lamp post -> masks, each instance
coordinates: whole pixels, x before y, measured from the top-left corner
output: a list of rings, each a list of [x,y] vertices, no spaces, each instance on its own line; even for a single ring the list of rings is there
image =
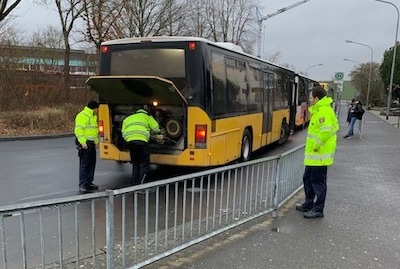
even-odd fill
[[[345,58],[342,60],[352,62],[354,63],[361,64],[361,62],[349,59]]]
[[[324,64],[322,63],[314,65],[308,67],[308,69],[307,67],[305,72],[307,76],[308,75],[307,71],[311,68],[319,66],[322,66]]]
[[[388,96],[387,110],[386,113],[386,120],[388,120],[390,111],[391,99],[393,83],[394,71],[396,57],[397,39],[399,23],[399,11],[396,5],[388,1],[380,0],[372,0],[375,1],[385,3],[391,5],[396,9],[397,15],[397,21],[395,35],[395,41],[393,55],[391,70],[390,80]]]
[[[373,51],[372,47],[366,44],[361,43],[349,40],[345,40],[346,43],[351,43],[367,47],[371,50],[371,57],[369,67],[369,73],[368,86],[367,91],[366,104],[367,110],[369,107],[369,98],[371,82],[372,70],[373,55]]]

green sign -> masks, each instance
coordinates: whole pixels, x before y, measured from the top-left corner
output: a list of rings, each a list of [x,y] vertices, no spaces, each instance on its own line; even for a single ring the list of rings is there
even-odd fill
[[[335,79],[339,80],[343,80],[344,76],[344,73],[342,72],[336,72],[335,75]]]

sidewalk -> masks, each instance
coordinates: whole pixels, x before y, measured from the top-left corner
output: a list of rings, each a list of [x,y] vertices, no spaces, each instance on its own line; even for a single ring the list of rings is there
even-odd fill
[[[194,268],[198,269],[265,268],[345,268],[354,268],[373,269],[380,268],[393,269],[400,268],[400,130],[391,124],[397,121],[397,117],[390,117],[389,122],[385,122],[385,116],[380,116],[370,111],[366,111],[364,118],[362,139],[341,139],[347,131],[344,112],[339,115],[341,128],[338,134],[338,144],[335,164],[328,169],[328,192],[325,210],[325,217],[321,219],[306,219],[294,209],[294,203],[302,203],[304,195],[302,190],[283,207],[279,210],[279,217],[275,219],[265,216],[226,233],[187,249],[146,268]]]

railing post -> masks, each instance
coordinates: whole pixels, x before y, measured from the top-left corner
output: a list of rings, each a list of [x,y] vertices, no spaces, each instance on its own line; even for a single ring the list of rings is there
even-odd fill
[[[279,157],[277,159],[277,163],[275,176],[274,187],[274,200],[273,198],[274,204],[274,208],[272,214],[272,215],[275,219],[278,215],[279,197],[280,185],[281,163],[280,165],[282,157],[280,154]]]
[[[107,194],[108,192],[108,196],[106,199],[106,234],[107,254],[107,269],[113,269],[114,257],[114,194],[112,190],[106,190]]]

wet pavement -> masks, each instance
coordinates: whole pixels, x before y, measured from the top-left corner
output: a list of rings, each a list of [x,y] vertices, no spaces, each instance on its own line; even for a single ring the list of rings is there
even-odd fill
[[[343,109],[340,118],[340,126],[335,164],[328,169],[328,191],[325,209],[325,217],[321,219],[304,219],[302,213],[294,210],[294,204],[304,201],[303,189],[299,192],[280,209],[278,218],[273,218],[269,215],[257,219],[204,242],[198,244],[151,265],[145,268],[216,268],[220,269],[243,268],[346,268],[400,268],[400,131],[397,127],[398,117],[389,117],[389,121],[378,112],[368,111],[363,116],[362,139],[358,133],[350,140],[342,138],[347,132],[346,116]]]

